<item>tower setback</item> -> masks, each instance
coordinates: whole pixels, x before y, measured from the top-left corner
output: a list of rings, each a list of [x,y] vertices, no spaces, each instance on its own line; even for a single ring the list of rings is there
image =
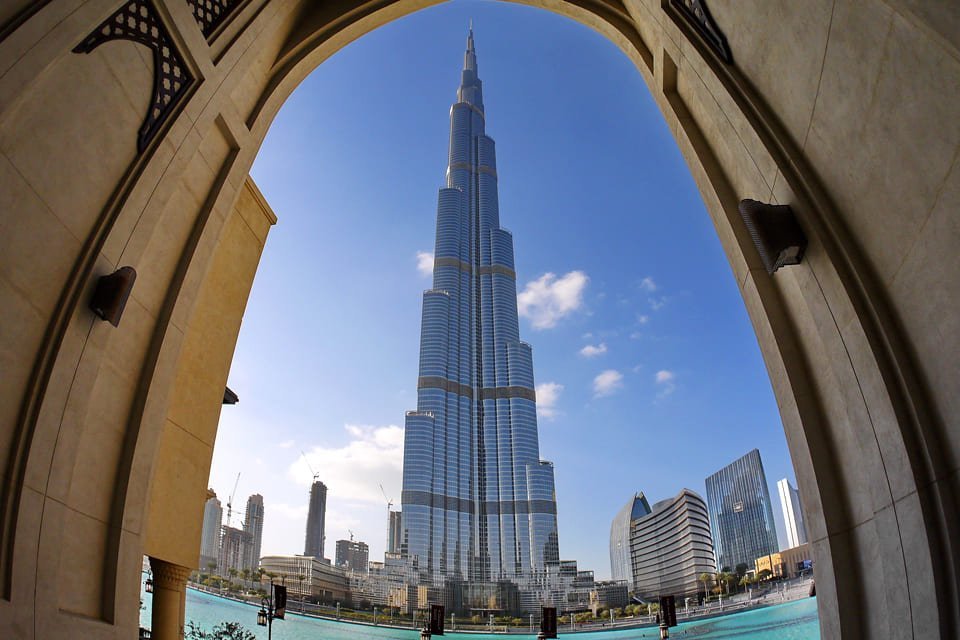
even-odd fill
[[[439,190],[432,288],[423,294],[417,409],[406,414],[403,475],[401,552],[416,563],[420,576],[441,584],[445,580],[522,583],[559,561],[553,464],[540,460],[531,346],[520,340],[512,235],[500,226],[495,143],[485,132],[485,114],[472,29],[468,37],[457,100],[450,109],[450,135],[445,186]]]

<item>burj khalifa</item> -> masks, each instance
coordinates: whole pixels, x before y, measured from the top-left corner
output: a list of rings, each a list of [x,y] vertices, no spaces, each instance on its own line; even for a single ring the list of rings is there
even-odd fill
[[[451,579],[473,582],[509,581],[521,584],[559,561],[554,471],[552,463],[540,459],[531,345],[520,340],[512,235],[500,226],[495,142],[485,132],[485,114],[472,28],[468,37],[457,100],[450,109],[450,135],[445,187],[439,189],[432,288],[423,293],[417,409],[406,413],[402,497],[402,554],[415,562],[420,576],[436,583]]]

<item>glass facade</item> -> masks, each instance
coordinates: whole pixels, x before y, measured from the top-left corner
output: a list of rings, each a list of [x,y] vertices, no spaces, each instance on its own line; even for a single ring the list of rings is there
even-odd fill
[[[630,543],[631,523],[635,520],[651,513],[650,505],[642,492],[634,495],[615,516],[611,525],[610,540],[610,550],[611,576],[613,581],[626,581],[632,590],[633,584],[633,573],[630,550]]]
[[[758,557],[776,552],[778,548],[777,537],[769,492],[759,451],[755,449],[706,479],[706,494],[718,570],[727,567],[731,569],[742,563],[752,568]]]
[[[715,573],[714,555],[706,504],[701,496],[685,488],[676,497],[657,502],[650,513],[631,522],[630,550],[633,568],[634,592],[644,598],[655,598],[660,595],[693,596],[703,591],[704,587],[697,579],[701,573]]]
[[[421,576],[435,581],[466,580],[473,582],[520,581],[559,561],[553,465],[540,460],[531,347],[520,340],[512,236],[500,227],[494,141],[485,134],[485,115],[472,32],[468,38],[457,102],[450,108],[450,136],[445,187],[439,190],[432,288],[423,294],[417,410],[406,413],[400,550],[418,565]]]

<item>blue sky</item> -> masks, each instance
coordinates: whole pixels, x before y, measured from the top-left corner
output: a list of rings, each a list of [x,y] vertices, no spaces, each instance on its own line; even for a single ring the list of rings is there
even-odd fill
[[[280,110],[251,173],[277,214],[250,298],[229,380],[241,403],[223,410],[210,482],[223,501],[242,471],[235,506],[257,491],[266,497],[263,553],[302,553],[310,475],[301,450],[329,489],[326,556],[349,530],[371,546],[371,559],[381,558],[386,542],[386,504],[378,485],[399,504],[403,412],[415,408],[421,293],[431,282],[422,269],[433,249],[436,197],[444,178],[450,106],[455,99],[468,21],[473,18],[489,133],[497,142],[501,224],[514,234],[523,339],[532,344],[540,407],[541,456],[555,462],[561,555],[607,578],[609,522],[634,491],[643,490],[651,502],[673,496],[685,486],[703,495],[705,477],[753,448],[760,448],[778,519],[777,479],[794,476],[772,391],[742,299],[692,178],[637,69],[613,44],[588,28],[555,14],[518,5],[487,2],[453,2],[422,11],[382,27],[339,52],[308,77]]]

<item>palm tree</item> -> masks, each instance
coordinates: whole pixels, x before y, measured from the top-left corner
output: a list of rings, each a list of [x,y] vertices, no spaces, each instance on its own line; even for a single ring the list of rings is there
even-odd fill
[[[228,569],[228,573],[231,578],[230,587],[229,587],[232,591],[233,586],[234,586],[232,581],[237,577],[238,573],[237,569],[232,567]]]
[[[704,587],[705,597],[709,600],[710,588],[710,584],[713,579],[713,574],[708,572],[704,572],[698,576],[698,580],[703,583]]]

